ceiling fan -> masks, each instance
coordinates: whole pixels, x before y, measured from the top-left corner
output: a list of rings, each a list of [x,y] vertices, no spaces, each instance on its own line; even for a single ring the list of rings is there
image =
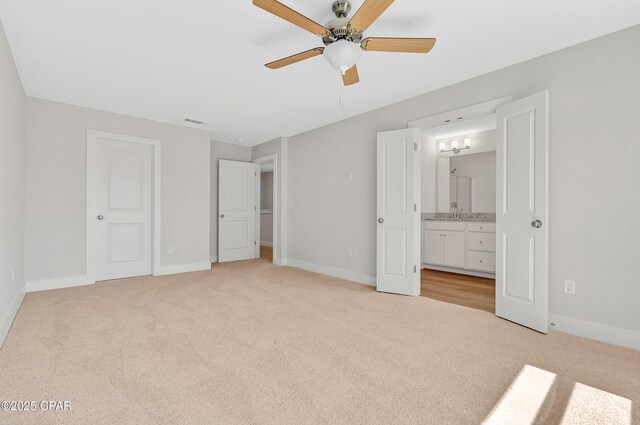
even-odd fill
[[[351,9],[351,3],[347,0],[337,0],[332,4],[332,9],[337,18],[323,26],[275,0],[253,0],[253,4],[312,33],[321,37],[326,47],[317,47],[264,65],[271,69],[276,69],[317,56],[322,54],[332,66],[341,72],[344,85],[350,85],[360,82],[356,64],[363,51],[401,52],[408,53],[428,53],[436,43],[436,38],[389,38],[373,37],[363,38],[363,33],[395,0],[366,0],[360,8],[352,18],[346,18]]]

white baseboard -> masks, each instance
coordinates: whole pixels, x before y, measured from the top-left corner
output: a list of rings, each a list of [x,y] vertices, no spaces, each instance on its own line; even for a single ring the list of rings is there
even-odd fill
[[[96,282],[85,275],[81,276],[75,276],[59,278],[36,280],[31,280],[26,282],[26,292],[35,292],[56,289],[73,287],[93,284]]]
[[[161,266],[154,276],[159,276],[190,272],[209,270],[211,269],[211,262],[202,262],[200,263],[183,264],[177,265],[165,266]]]
[[[8,310],[3,316],[0,322],[0,347],[2,346],[7,335],[20,307],[23,300],[25,296],[25,291],[23,287],[14,297],[9,305]]]
[[[287,265],[291,267],[297,268],[322,274],[334,277],[359,283],[371,286],[376,286],[376,281],[375,277],[332,267],[310,263],[294,259],[285,259],[283,265]]]
[[[260,244],[261,246],[265,246],[272,247],[273,245],[273,243],[271,242],[261,241]]]
[[[210,257],[210,262],[213,263],[217,263],[218,261],[218,256],[216,255],[214,255]]]
[[[549,313],[550,329],[583,337],[638,350],[640,350],[640,331],[622,328],[595,322],[588,321],[571,317]]]

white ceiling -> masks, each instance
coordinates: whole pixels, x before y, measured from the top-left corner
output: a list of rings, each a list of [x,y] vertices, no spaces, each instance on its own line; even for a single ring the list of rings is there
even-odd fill
[[[365,36],[396,36],[435,37],[439,40],[430,55],[366,52],[358,64],[361,83],[346,89],[346,109],[339,108],[340,76],[321,56],[276,71],[265,68],[264,63],[321,45],[319,38],[252,5],[250,0],[55,0],[0,0],[0,15],[27,94],[31,96],[178,124],[187,116],[207,122],[213,139],[251,145],[282,136],[289,136],[352,116],[640,23],[640,0],[547,0],[525,1],[503,0],[398,0],[366,31]],[[322,24],[332,19],[331,0],[282,0],[286,4]],[[364,0],[353,0],[354,12]]]

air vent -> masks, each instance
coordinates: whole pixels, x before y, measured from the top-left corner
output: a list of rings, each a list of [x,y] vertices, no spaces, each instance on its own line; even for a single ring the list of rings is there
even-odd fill
[[[199,125],[203,125],[206,124],[202,121],[189,118],[185,118],[184,121],[193,124]]]

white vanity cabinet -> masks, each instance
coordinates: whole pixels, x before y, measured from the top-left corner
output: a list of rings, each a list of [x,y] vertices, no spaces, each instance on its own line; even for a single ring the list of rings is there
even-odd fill
[[[423,263],[452,267],[465,267],[465,258],[466,254],[465,233],[466,230],[465,223],[424,221],[423,230],[422,246],[423,258]]]
[[[476,222],[440,221],[424,220],[422,230],[422,262],[428,267],[446,270],[450,268],[455,269],[449,271],[465,273],[465,271],[471,274],[495,274],[495,223]]]

